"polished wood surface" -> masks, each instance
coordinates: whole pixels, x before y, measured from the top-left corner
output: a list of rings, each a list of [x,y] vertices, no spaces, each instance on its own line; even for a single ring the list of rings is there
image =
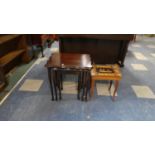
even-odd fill
[[[91,71],[92,78],[96,79],[97,80],[102,80],[104,78],[106,80],[110,79],[111,80],[120,80],[122,77],[119,66],[116,64],[114,65],[93,65],[93,67]],[[105,71],[98,72],[98,69],[102,69],[100,70],[104,69]]]
[[[0,35],[0,44],[2,44],[11,40],[20,36],[20,34],[13,34],[11,35]]]
[[[78,73],[78,86],[77,90],[78,90],[77,98],[82,100],[83,101],[87,101],[87,97],[89,93],[90,89],[90,75],[91,68],[92,68],[90,55],[86,54],[70,53],[54,53],[47,62],[46,66],[48,70],[48,75],[50,87],[51,92],[52,100],[58,100],[58,98],[61,99],[61,89],[63,88],[62,85],[62,76],[65,72],[65,74],[71,71],[72,72],[76,72],[77,75]]]
[[[87,39],[91,38],[96,39],[100,39],[115,40],[132,40],[134,36],[133,34],[58,34],[60,35],[56,35],[61,38],[61,37],[76,38],[89,38]]]
[[[70,52],[75,53],[79,53],[84,54],[82,53],[90,54],[90,55],[95,63],[98,64],[114,64],[119,63],[122,67],[124,64],[125,57],[128,50],[128,45],[130,41],[131,40],[132,40],[134,35],[130,34],[59,34],[58,36],[59,40],[60,52],[64,53],[68,53]]]
[[[18,56],[19,56],[25,52],[25,50],[23,49],[19,50],[16,50],[11,52],[4,56],[0,59],[0,65],[3,66],[7,65],[7,64]]]
[[[5,56],[13,51],[24,49],[25,51],[23,55],[22,56],[23,61],[25,62],[29,62],[31,58],[30,57],[28,53],[27,39],[27,35],[17,34],[18,35],[14,34],[10,34],[12,35],[0,35],[0,43],[1,41],[0,48],[0,59],[4,57],[2,56]]]
[[[45,66],[50,67],[57,67],[66,68],[64,67],[68,68],[66,67],[77,68],[90,68],[92,67],[91,63],[91,59],[89,55],[87,54],[67,53],[56,53],[52,54],[52,55],[47,63],[47,65]]]

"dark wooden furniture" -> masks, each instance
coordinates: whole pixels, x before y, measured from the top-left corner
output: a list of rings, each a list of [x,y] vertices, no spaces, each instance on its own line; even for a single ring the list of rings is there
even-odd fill
[[[60,51],[63,53],[70,53],[68,52],[77,53],[85,53],[90,54],[93,60],[96,64],[113,64],[117,63],[121,65],[122,66],[124,65],[124,61],[127,51],[129,42],[133,39],[134,35],[130,34],[60,34],[58,35],[60,46]]]
[[[51,34],[29,34],[29,37],[30,35],[32,45],[39,47],[40,47],[41,51],[42,57],[44,57],[44,48],[46,44],[47,44],[49,48],[50,48],[53,41],[58,40],[57,35]],[[35,53],[34,56],[35,58]]]
[[[50,58],[47,63],[46,66],[48,70],[48,75],[49,79],[50,87],[52,98],[52,100],[58,100],[58,98],[61,99],[61,89],[63,88],[62,85],[62,74],[63,74],[69,71],[73,72],[74,70],[77,74],[78,72],[78,93],[77,95],[78,99],[87,100],[87,96],[89,92],[90,86],[90,72],[92,67],[91,63],[91,59],[89,55],[87,54],[78,54],[72,53],[74,54],[68,53],[54,53]]]
[[[16,34],[12,34],[10,35],[0,35],[0,86],[1,84],[0,88],[2,88],[7,82],[6,77],[5,79],[5,74],[7,73],[14,67],[19,63],[22,61],[26,63],[30,61],[31,59],[31,58],[28,53],[28,51],[27,40],[26,35]]]
[[[94,92],[95,81],[100,80],[106,80],[110,81],[109,91],[111,90],[112,82],[115,81],[115,88],[112,96],[113,102],[115,99],[115,95],[117,91],[119,85],[119,81],[120,81],[122,77],[119,66],[116,64],[114,65],[93,65],[93,68],[91,72],[91,96],[93,96]]]
[[[44,52],[43,54],[44,49],[44,45],[46,41],[46,38],[40,34],[29,34],[29,36],[31,40],[32,47],[35,46],[39,47],[41,50],[42,57],[44,57]],[[35,57],[35,53],[34,52],[33,57]],[[34,49],[33,52],[35,51]]]

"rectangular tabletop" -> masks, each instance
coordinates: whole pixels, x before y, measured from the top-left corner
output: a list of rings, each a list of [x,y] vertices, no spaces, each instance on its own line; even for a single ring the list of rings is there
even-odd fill
[[[91,63],[91,59],[89,54],[85,54],[71,53],[56,53],[52,54],[52,55],[48,61],[46,65],[46,67],[51,67],[51,68],[55,67],[62,68],[86,68],[90,69],[92,67]]]

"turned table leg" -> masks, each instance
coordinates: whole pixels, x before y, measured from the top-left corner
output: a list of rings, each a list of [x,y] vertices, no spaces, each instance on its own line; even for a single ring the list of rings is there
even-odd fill
[[[111,90],[112,82],[112,80],[110,80],[109,92]]]
[[[80,99],[80,92],[82,88],[82,73],[83,75],[82,71],[79,71],[78,80],[78,88],[77,99],[81,100]]]
[[[59,70],[57,70],[56,73],[57,85],[59,94],[58,97],[59,95],[59,100],[63,99],[62,98],[61,93],[61,77],[60,79],[61,71]]]
[[[55,96],[56,102],[58,100],[57,87],[57,79],[56,74],[57,70],[53,70],[53,82],[54,86]]]
[[[94,79],[91,79],[91,89],[90,92],[92,98],[94,94],[95,81]]]
[[[115,82],[115,87],[113,95],[113,101],[115,101],[115,96],[118,89],[119,83],[119,81],[117,79]]]
[[[49,80],[50,88],[52,99],[53,100],[54,100],[54,96],[53,87],[53,83],[52,85],[53,78],[52,80],[53,76],[52,78],[53,74],[51,77],[51,68],[48,68],[48,76]]]

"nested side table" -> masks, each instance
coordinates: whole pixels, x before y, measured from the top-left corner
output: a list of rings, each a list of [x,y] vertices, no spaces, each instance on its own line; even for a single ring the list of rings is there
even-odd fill
[[[61,91],[63,88],[62,79],[62,75],[70,71],[74,72],[74,71],[78,73],[78,91],[77,98],[82,100],[87,101],[87,97],[90,91],[90,84],[91,68],[92,68],[90,55],[86,54],[70,53],[54,53],[50,58],[47,63],[46,66],[48,70],[48,74],[50,87],[52,98],[52,100],[57,100],[62,98]]]

